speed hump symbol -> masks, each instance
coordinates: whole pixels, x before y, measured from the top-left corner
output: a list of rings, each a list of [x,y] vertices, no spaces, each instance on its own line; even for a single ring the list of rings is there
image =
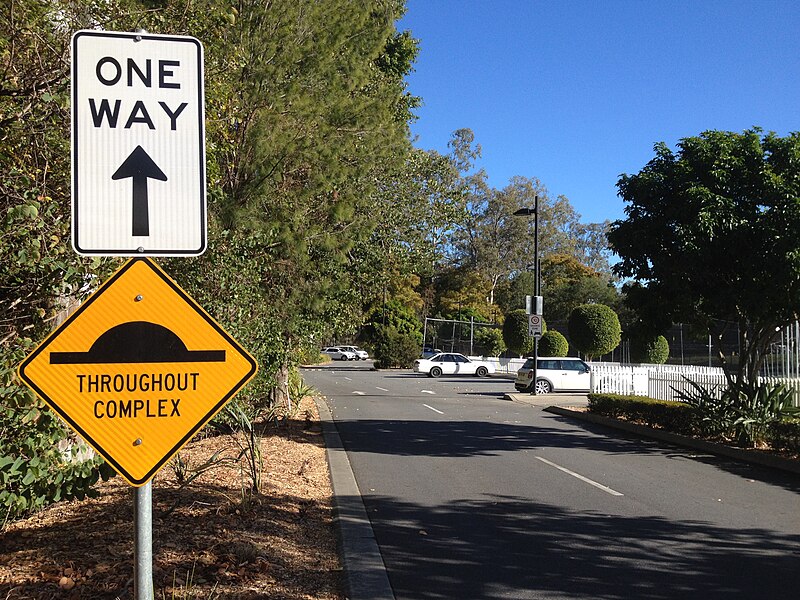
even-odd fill
[[[533,336],[540,337],[543,333],[543,321],[541,315],[535,315],[531,314],[533,315],[528,315],[528,335]]]
[[[162,270],[149,258],[129,260],[21,364],[18,371],[22,380],[29,386],[133,486],[143,485],[254,376],[257,370],[256,361]]]

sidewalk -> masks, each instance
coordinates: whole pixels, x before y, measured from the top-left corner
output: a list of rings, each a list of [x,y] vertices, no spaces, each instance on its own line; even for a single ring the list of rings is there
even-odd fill
[[[503,399],[529,404],[535,406],[540,406],[545,407],[552,406],[575,407],[584,407],[588,406],[588,395],[585,393],[555,393],[534,395],[524,392],[506,393]]]

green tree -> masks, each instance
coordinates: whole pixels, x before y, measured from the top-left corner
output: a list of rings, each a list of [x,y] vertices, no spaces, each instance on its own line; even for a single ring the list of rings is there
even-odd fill
[[[490,356],[495,357],[500,355],[507,349],[503,339],[502,330],[497,328],[482,327],[475,330],[474,338],[474,348],[476,353],[482,356]]]
[[[569,344],[566,338],[559,332],[555,330],[549,330],[543,334],[538,347],[538,353],[540,356],[561,357],[567,356],[569,349]]]
[[[621,259],[614,269],[621,277],[633,280],[626,287],[628,301],[651,332],[664,331],[673,322],[689,323],[698,330],[716,332],[713,342],[722,363],[727,365],[733,352],[742,352],[736,368],[726,370],[731,387],[737,382],[749,382],[753,390],[765,353],[777,330],[797,320],[800,303],[800,262],[797,255],[800,226],[800,134],[794,133],[784,137],[754,129],[742,132],[707,131],[696,137],[682,138],[675,153],[662,143],[655,146],[656,155],[638,174],[621,176],[618,185],[628,218],[614,222],[608,235],[611,246]],[[718,318],[738,328],[738,343],[732,348],[724,345],[724,332],[714,325]]]
[[[535,340],[534,336],[528,335],[528,316],[524,309],[518,309],[506,314],[502,331],[503,339],[508,349],[512,352],[521,356],[528,355],[533,352],[534,344]],[[543,332],[547,331],[545,322],[543,324]]]
[[[208,301],[211,313],[236,314],[232,334],[238,334],[245,346],[263,347],[260,376],[266,387],[275,386],[280,399],[287,394],[289,369],[303,348],[336,332],[354,332],[362,322],[363,290],[353,278],[359,271],[359,245],[371,236],[377,220],[373,208],[382,191],[402,165],[409,150],[407,120],[415,100],[406,93],[403,78],[416,52],[412,39],[394,30],[394,21],[402,13],[403,3],[388,0],[367,5],[349,0],[308,5],[285,0],[267,3],[248,2],[246,10],[240,10],[229,38],[236,42],[229,50],[237,60],[219,56],[215,59],[229,67],[224,79],[228,86],[218,94],[228,102],[221,108],[228,132],[219,144],[228,151],[219,153],[212,219],[220,240],[193,267],[179,262],[172,266],[184,275],[181,281]],[[205,294],[202,273],[217,272],[224,276],[227,293]],[[248,257],[244,278],[229,267],[241,262],[229,252],[239,252]],[[230,302],[231,296],[248,299],[244,305]]]
[[[651,364],[662,364],[666,362],[669,357],[669,344],[666,338],[662,335],[645,337],[636,336],[631,339],[630,352],[632,362]]]
[[[584,304],[575,308],[570,315],[568,325],[569,338],[573,346],[586,355],[589,360],[595,357],[609,353],[617,347],[621,340],[621,329],[619,320],[616,314],[610,307],[600,304]]]
[[[394,367],[407,368],[413,366],[414,360],[420,356],[421,348],[416,336],[399,332],[392,326],[377,325],[375,331],[372,342],[376,368],[390,368]]]

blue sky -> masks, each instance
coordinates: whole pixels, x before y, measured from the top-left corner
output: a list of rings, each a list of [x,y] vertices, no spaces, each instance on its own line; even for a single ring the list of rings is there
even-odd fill
[[[692,1],[576,0],[408,0],[406,15],[397,25],[420,40],[420,52],[414,71],[407,79],[409,91],[424,100],[412,129],[418,147],[446,152],[451,133],[462,127],[471,128],[484,153],[478,165],[486,170],[491,186],[502,189],[514,175],[540,178],[552,195],[566,195],[585,223],[622,218],[624,203],[617,195],[616,183],[621,173],[636,173],[654,156],[653,145],[661,140],[674,148],[678,140],[711,129],[742,131],[754,126],[783,135],[800,129],[800,3],[774,0],[696,0]]]

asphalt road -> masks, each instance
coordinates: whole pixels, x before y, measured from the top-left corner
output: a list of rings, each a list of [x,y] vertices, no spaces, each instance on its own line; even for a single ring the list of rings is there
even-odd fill
[[[373,372],[363,363],[335,363],[319,370],[304,370],[304,378],[326,397],[349,458],[397,599],[591,598],[596,599],[714,599],[719,598],[796,599],[800,593],[800,478],[627,436],[619,432],[544,412],[538,407],[502,400],[503,394],[514,390],[510,379],[444,378],[434,380],[407,372]]]

